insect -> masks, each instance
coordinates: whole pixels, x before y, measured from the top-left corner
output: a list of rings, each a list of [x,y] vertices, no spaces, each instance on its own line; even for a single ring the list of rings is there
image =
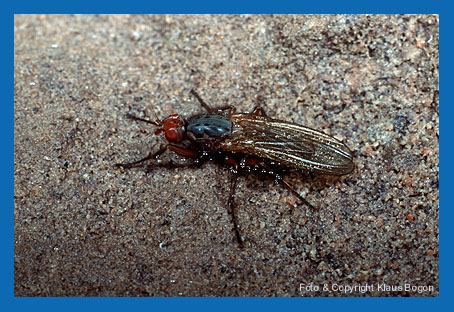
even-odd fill
[[[268,117],[262,107],[256,106],[251,113],[235,113],[235,108],[230,105],[213,108],[206,104],[195,91],[190,91],[197,99],[206,112],[194,115],[186,119],[182,118],[179,114],[173,114],[162,121],[157,118],[155,121],[141,118],[128,114],[128,118],[156,125],[155,136],[163,133],[168,143],[156,152],[152,152],[146,157],[137,161],[121,164],[116,164],[117,167],[128,168],[136,167],[147,160],[158,159],[165,151],[170,150],[193,161],[182,166],[198,167],[210,160],[218,160],[229,166],[233,173],[228,202],[228,208],[231,214],[236,238],[240,246],[244,246],[240,232],[234,202],[234,196],[239,172],[261,172],[271,175],[306,205],[313,208],[291,185],[283,176],[290,170],[301,170],[305,172],[332,175],[344,175],[350,173],[354,168],[351,151],[343,143],[332,137],[321,132],[297,124]],[[151,166],[160,166],[175,167],[179,165],[172,163],[163,164],[159,163]]]

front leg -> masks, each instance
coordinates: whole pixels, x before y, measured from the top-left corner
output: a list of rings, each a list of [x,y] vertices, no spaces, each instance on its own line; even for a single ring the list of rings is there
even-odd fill
[[[118,163],[114,165],[115,167],[120,168],[118,167],[125,168],[130,168],[139,167],[141,163],[151,159],[156,159],[168,149],[168,145],[164,147],[161,147],[157,152],[153,153],[152,152],[144,158],[133,162],[127,163]]]
[[[168,150],[170,150],[182,156],[195,159],[194,163],[189,164],[185,164],[179,165],[172,162],[168,163],[153,164],[146,167],[149,169],[153,167],[177,167],[198,166],[202,165],[206,160],[208,160],[205,154],[200,155],[200,154],[188,148],[182,147],[176,145],[170,144],[165,145],[167,146],[161,147],[156,153],[151,153],[144,158],[133,162],[127,163],[122,164],[122,163],[115,164],[115,167],[127,168],[127,169],[131,168],[140,167],[141,164],[146,161],[159,158],[162,154]]]

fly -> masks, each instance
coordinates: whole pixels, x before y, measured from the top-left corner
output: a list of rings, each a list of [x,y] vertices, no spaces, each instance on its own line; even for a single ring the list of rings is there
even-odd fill
[[[313,208],[291,185],[283,176],[289,169],[300,170],[313,174],[338,175],[344,175],[354,171],[354,166],[352,154],[348,147],[338,140],[319,131],[293,123],[268,117],[262,107],[258,106],[250,113],[235,113],[235,108],[230,105],[213,108],[206,104],[195,91],[191,90],[206,112],[184,119],[178,114],[173,114],[162,121],[158,119],[154,121],[141,118],[128,114],[128,118],[149,123],[157,127],[155,134],[163,133],[168,143],[157,151],[140,160],[123,164],[116,164],[117,167],[128,168],[136,167],[145,161],[155,159],[168,150],[193,160],[192,163],[181,165],[186,166],[199,167],[207,161],[215,159],[221,161],[232,169],[233,173],[228,203],[228,208],[231,214],[236,238],[240,246],[244,246],[240,232],[233,200],[239,172],[263,172],[271,175],[306,205]],[[152,166],[177,167],[174,163],[163,164],[159,163]]]

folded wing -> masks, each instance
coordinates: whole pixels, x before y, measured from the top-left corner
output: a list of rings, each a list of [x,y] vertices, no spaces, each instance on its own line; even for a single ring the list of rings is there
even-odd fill
[[[234,125],[231,135],[228,136],[226,140],[220,143],[221,147],[225,150],[240,152],[248,155],[255,156],[276,162],[280,164],[295,168],[323,174],[337,175],[341,175],[349,173],[354,169],[351,152],[343,143],[332,137],[321,132],[295,124],[258,115],[250,114],[233,114],[230,117]]]

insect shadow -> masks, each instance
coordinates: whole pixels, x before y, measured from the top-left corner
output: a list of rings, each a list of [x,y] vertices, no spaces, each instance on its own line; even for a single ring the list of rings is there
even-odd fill
[[[239,173],[249,173],[253,172],[273,176],[275,180],[286,188],[304,204],[310,208],[314,208],[307,200],[302,197],[284,177],[288,173],[293,170],[298,170],[311,174],[342,175],[350,173],[354,168],[352,153],[343,143],[334,138],[319,131],[293,123],[268,117],[263,108],[257,105],[251,113],[235,113],[234,106],[211,107],[193,90],[191,91],[205,111],[185,119],[178,114],[172,114],[163,120],[157,119],[153,121],[128,114],[127,118],[148,123],[156,126],[155,135],[163,133],[168,143],[155,152],[151,152],[144,158],[133,162],[115,164],[116,167],[131,168],[140,166],[148,160],[157,159],[168,150],[193,161],[189,163],[178,164],[171,161],[166,163],[152,163],[148,165],[148,169],[156,167],[198,167],[210,160],[215,160],[229,166],[232,174],[230,189],[228,200],[228,209],[231,214],[235,236],[241,248],[244,242],[239,229],[234,198]]]

